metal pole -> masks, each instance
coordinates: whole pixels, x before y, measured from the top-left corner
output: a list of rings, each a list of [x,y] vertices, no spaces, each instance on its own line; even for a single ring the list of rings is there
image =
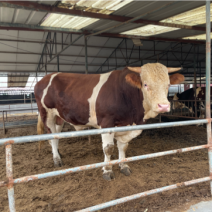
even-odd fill
[[[197,118],[197,109],[196,94],[196,86],[197,88],[196,83],[196,54],[195,56],[196,50],[195,52],[196,48],[194,45],[194,88],[195,96],[194,94],[195,100],[195,108],[194,106],[195,110],[195,118]]]
[[[24,143],[45,140],[49,140],[57,138],[57,139],[66,138],[76,137],[90,135],[95,135],[107,133],[121,132],[137,130],[142,130],[158,128],[175,127],[179,126],[194,125],[204,123],[208,123],[208,120],[204,119],[197,119],[199,120],[189,121],[181,121],[173,122],[161,123],[149,124],[141,125],[129,126],[110,128],[95,129],[89,130],[75,131],[58,133],[48,134],[37,135],[27,136],[18,137],[4,138],[0,139],[0,145],[4,145],[9,143],[7,142],[13,142],[13,144]]]
[[[209,120],[207,124],[207,141],[210,146],[208,150],[209,160],[209,168],[210,176],[212,176],[212,148],[211,131],[211,119],[210,121],[211,116],[210,101],[210,84],[211,66],[211,48],[210,29],[211,25],[210,20],[210,1],[207,0],[206,3],[206,118]],[[211,190],[211,195],[212,193],[212,179],[210,182]]]
[[[85,74],[88,74],[88,67],[87,54],[87,37],[84,36],[84,40],[85,50]]]
[[[154,153],[143,155],[136,156],[128,158],[120,159],[107,162],[103,162],[92,164],[77,167],[66,169],[49,172],[34,175],[26,176],[14,179],[9,183],[17,184],[22,183],[23,183],[35,180],[43,179],[56,176],[68,174],[76,172],[80,172],[82,171],[89,170],[106,166],[116,165],[124,162],[125,163],[130,162],[147,159],[159,157],[163,156],[168,155],[183,153],[202,149],[208,148],[208,145],[200,145],[202,146],[197,146],[184,148],[180,149],[166,151],[162,152]],[[0,181],[0,187],[4,187],[8,184],[7,181]]]
[[[32,102],[32,92],[31,94],[31,106],[32,112],[33,114]]]
[[[2,111],[2,115],[3,123],[3,133],[5,136],[5,128],[4,115],[4,111]]]
[[[206,182],[211,180],[211,177],[204,177],[206,178],[202,178],[194,180],[184,182],[171,185],[160,188],[153,189],[145,192],[140,193],[125,197],[110,201],[102,204],[96,205],[91,207],[76,211],[77,212],[87,212],[100,211],[100,210],[123,203],[140,198],[148,196],[154,194],[170,190],[192,185],[198,183]],[[145,211],[147,211],[146,209]]]
[[[57,57],[57,70],[59,73],[59,54]]]
[[[15,208],[14,190],[13,179],[13,169],[12,164],[13,166],[12,161],[12,146],[10,143],[8,146],[7,144],[5,148],[6,150],[6,172],[8,184],[7,183],[8,192],[8,196],[10,212],[14,212],[16,211]]]

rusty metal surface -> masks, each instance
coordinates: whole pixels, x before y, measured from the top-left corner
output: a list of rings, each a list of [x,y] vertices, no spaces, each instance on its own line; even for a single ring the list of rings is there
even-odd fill
[[[211,112],[210,93],[210,88],[211,70],[211,40],[210,36],[211,30],[210,9],[210,1],[207,0],[206,3],[206,118],[209,120],[211,117]],[[211,133],[211,123],[212,122],[208,121],[207,126],[207,141],[209,146],[210,144],[210,148],[208,149],[209,161],[209,168],[210,176],[212,176],[212,149],[211,144],[212,146]],[[212,181],[210,181],[211,195],[212,193]]]
[[[72,10],[65,8],[61,8],[42,4],[33,2],[27,2],[2,1],[0,6],[7,7],[16,8],[27,9],[35,11],[39,11],[58,14],[62,14],[78,16],[82,17],[95,18],[120,22],[124,22],[128,21],[132,18],[130,17],[125,16],[113,15],[114,14],[108,15],[99,13],[95,13],[82,10]],[[192,26],[180,24],[162,22],[150,20],[139,19],[132,22],[139,24],[143,24],[147,25],[150,24],[168,27],[171,27],[191,30],[206,31],[205,27]],[[171,3],[167,4],[168,5]],[[148,13],[150,12],[149,10]]]
[[[13,179],[13,169],[12,165],[13,167],[12,156],[12,146],[13,145],[9,144],[5,146],[6,154],[6,171],[7,181],[7,185],[6,185],[8,189],[8,196],[10,212],[14,212],[16,211],[15,208],[14,190]]]
[[[111,128],[95,129],[83,131],[77,131],[49,134],[38,135],[26,136],[19,137],[7,138],[0,139],[0,145],[4,145],[10,140],[14,140],[14,144],[32,142],[44,140],[50,140],[55,138],[59,139],[63,138],[67,138],[83,136],[92,135],[98,135],[106,133],[123,132],[128,131],[141,130],[159,128],[163,128],[181,126],[193,125],[206,123],[209,122],[205,119],[198,119],[200,120],[182,121],[173,122],[165,123],[160,123],[152,124],[138,125],[119,127]]]
[[[203,145],[199,146],[196,146],[192,147],[184,148],[173,150],[156,153],[149,154],[137,156],[132,157],[119,160],[114,160],[109,162],[105,162],[88,165],[77,167],[61,170],[50,172],[45,173],[36,175],[27,176],[15,179],[11,181],[11,182],[15,184],[18,183],[22,183],[45,178],[61,175],[77,172],[93,169],[98,168],[105,166],[109,166],[119,164],[125,162],[131,162],[146,159],[158,157],[168,155],[180,153],[197,150],[208,148],[209,148],[209,145]],[[2,187],[9,184],[6,183],[8,182],[0,182],[0,187]]]

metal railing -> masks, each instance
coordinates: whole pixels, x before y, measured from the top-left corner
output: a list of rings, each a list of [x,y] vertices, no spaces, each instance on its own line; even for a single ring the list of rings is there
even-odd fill
[[[171,127],[191,125],[194,125],[202,123],[210,123],[212,119],[204,119],[200,120],[196,120],[177,122],[149,124],[143,125],[120,127],[111,128],[88,130],[84,131],[66,132],[60,133],[39,135],[8,138],[0,139],[0,145],[5,145],[6,153],[6,169],[7,181],[0,181],[0,187],[8,187],[8,195],[10,211],[15,212],[14,185],[14,184],[26,182],[66,174],[88,170],[97,168],[105,166],[113,165],[125,162],[129,162],[157,157],[179,153],[203,149],[207,148],[212,150],[212,144],[209,143],[205,145],[191,147],[150,154],[142,155],[123,159],[119,160],[114,160],[109,162],[105,162],[88,165],[55,171],[35,175],[20,177],[22,178],[13,179],[12,152],[12,145],[15,144],[32,142],[44,140],[50,140],[55,138],[59,139],[64,138],[68,138],[81,136],[94,135],[109,133],[129,131]],[[109,207],[115,205],[145,196],[185,186],[191,185],[202,182],[211,181],[212,179],[212,175],[210,176],[194,180],[183,182],[168,186],[144,192],[105,203],[81,210],[82,211],[94,211]],[[210,164],[212,164],[212,155],[209,155]],[[212,170],[210,166],[210,173],[212,174]]]
[[[169,116],[182,118],[193,119],[201,119],[206,117],[206,107],[205,100],[169,100],[170,102],[170,112],[162,114],[159,115],[162,116]],[[204,106],[204,109],[201,107]]]
[[[26,108],[21,109],[9,110],[3,110],[1,111],[2,117],[2,123],[3,133],[5,134],[6,127],[4,126],[6,126],[5,123],[5,118],[4,113],[6,116],[6,122],[7,120],[7,114],[13,112],[15,112],[28,111],[28,110],[31,111],[32,115],[34,111],[37,112],[38,110],[38,108],[34,108],[33,107],[29,108],[28,109]]]

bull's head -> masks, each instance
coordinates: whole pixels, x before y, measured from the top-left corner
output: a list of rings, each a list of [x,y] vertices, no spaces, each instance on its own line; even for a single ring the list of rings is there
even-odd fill
[[[170,104],[167,98],[168,91],[170,84],[178,84],[183,81],[184,81],[184,76],[180,74],[174,74],[170,76],[167,74],[177,71],[181,69],[182,68],[168,68],[165,66],[159,63],[153,63],[151,64],[146,64],[141,67],[129,67],[127,68],[133,72],[139,73],[137,74],[128,74],[126,77],[127,82],[128,82],[132,85],[137,87],[141,89],[144,97],[143,106],[145,110],[145,114],[144,119],[152,118],[159,114],[160,113],[169,112],[170,110]]]

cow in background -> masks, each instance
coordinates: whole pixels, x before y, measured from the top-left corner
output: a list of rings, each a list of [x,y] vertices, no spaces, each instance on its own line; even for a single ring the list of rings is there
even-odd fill
[[[197,109],[197,117],[202,118],[206,117],[205,116],[205,95],[206,94],[205,87],[197,87],[196,90]],[[173,100],[183,101],[186,100],[195,100],[195,92],[194,88],[191,88],[181,93],[176,93],[173,98]],[[192,106],[191,102],[174,102],[172,108],[172,109],[183,108],[188,108],[190,112],[195,114],[195,105],[194,101]],[[204,100],[204,101],[198,101],[200,100]],[[211,87],[211,91],[212,93],[212,89]]]
[[[64,122],[71,124],[77,131],[89,127],[104,128],[144,124],[147,119],[154,118],[160,113],[169,112],[170,108],[170,104],[167,98],[168,90],[170,84],[178,84],[184,80],[184,76],[178,73],[170,76],[167,74],[182,69],[180,68],[169,68],[159,63],[146,64],[141,67],[127,67],[122,70],[117,70],[102,74],[91,74],[87,75],[68,73],[56,73],[47,75],[37,83],[34,89],[35,96],[40,115],[39,119],[41,124],[37,126],[47,127],[48,133],[57,133],[61,132]],[[114,139],[116,139],[119,152],[119,159],[124,159],[129,141],[141,134],[142,130],[111,133],[102,134],[102,144],[104,155],[104,161],[109,163],[114,147]],[[50,141],[52,148],[54,162],[55,166],[62,166],[62,161],[58,152],[59,139],[55,138]],[[112,166],[103,167],[103,179],[110,180],[114,178]],[[121,173],[129,176],[131,172],[129,166],[124,163],[119,164]],[[41,129],[38,130],[42,133]]]

